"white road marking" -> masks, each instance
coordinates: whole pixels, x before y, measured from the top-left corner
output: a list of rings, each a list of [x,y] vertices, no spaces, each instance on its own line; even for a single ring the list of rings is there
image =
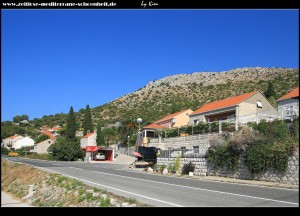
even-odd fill
[[[91,171],[93,172],[110,175],[126,178],[139,180],[163,184],[174,186],[176,186],[186,188],[197,190],[201,190],[205,191],[218,193],[244,197],[264,200],[276,202],[290,204],[295,205],[299,205],[299,203],[295,203],[291,202],[277,200],[265,198],[258,197],[240,194],[237,194],[228,192],[216,191],[208,189],[198,188],[180,185],[173,184],[144,179],[134,178],[136,177],[130,177],[114,174],[107,173],[98,171]],[[42,169],[61,174],[67,176],[87,182],[98,185],[103,186],[117,190],[127,193],[142,197],[149,199],[156,200],[155,198],[148,197],[130,192],[104,185],[96,183],[86,180],[71,176],[55,171],[44,168],[40,168]],[[78,169],[85,170],[85,169],[74,167],[68,167]],[[174,206],[183,207],[183,206],[178,205],[173,203]],[[172,205],[172,203],[166,202],[167,201],[162,201],[160,202],[168,203]]]
[[[85,182],[97,185],[108,188],[119,191],[125,193],[126,193],[137,196],[151,200],[167,204],[178,207],[185,207],[181,205],[180,205],[165,201],[161,200],[146,196],[135,193],[134,193],[127,191],[116,188],[101,184],[87,180],[86,180],[76,177],[62,173],[61,173],[57,171],[50,170],[46,168],[40,168],[42,169],[53,172],[64,175],[65,176]],[[79,169],[81,168],[71,167],[69,168],[74,168]]]
[[[98,171],[93,171],[93,172],[110,175],[126,178],[138,180],[163,184],[174,186],[175,186],[192,189],[195,190],[199,190],[211,192],[225,194],[236,196],[246,197],[249,198],[265,200],[270,201],[289,204],[295,205],[299,205],[299,203],[295,203],[291,202],[277,200],[265,198],[258,197],[246,195],[241,194],[237,194],[228,192],[217,191],[208,189],[198,188],[187,186],[173,184],[169,183],[154,181],[153,180],[141,179],[133,177],[124,176],[120,175],[107,173]]]

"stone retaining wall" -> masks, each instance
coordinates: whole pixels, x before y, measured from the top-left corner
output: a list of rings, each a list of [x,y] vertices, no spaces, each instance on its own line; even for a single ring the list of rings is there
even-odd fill
[[[186,164],[190,162],[192,162],[195,166],[194,176],[195,175],[202,176],[206,176],[207,174],[207,158],[180,158],[180,172],[185,163]],[[163,165],[169,166],[170,164],[174,164],[176,158],[157,158],[157,164],[159,165]]]
[[[228,171],[225,169],[216,169],[210,164],[208,164],[208,169],[207,167],[208,172],[207,175],[214,176],[230,177],[234,178],[252,180],[257,180],[281,183],[288,184],[299,185],[299,150],[297,150],[294,156],[290,157],[289,156],[288,164],[288,168],[286,173],[281,173],[273,169],[268,169],[265,173],[261,174],[255,174],[253,177],[244,163],[244,159],[241,155],[239,162],[239,165],[237,171],[233,172]]]
[[[207,175],[212,176],[230,177],[233,178],[251,180],[265,181],[281,183],[288,184],[299,185],[299,150],[297,150],[294,156],[290,157],[289,156],[288,167],[287,173],[283,174],[273,169],[266,170],[268,171],[263,174],[257,174],[252,177],[251,173],[249,171],[243,161],[245,160],[241,155],[238,168],[236,172],[231,172],[225,169],[226,168],[220,169],[215,169],[212,165],[208,163],[207,158],[180,158],[180,172],[184,164],[191,162],[195,165],[194,175],[203,176]],[[176,158],[157,158],[157,164],[160,165],[164,164],[168,166],[169,165],[175,162]]]

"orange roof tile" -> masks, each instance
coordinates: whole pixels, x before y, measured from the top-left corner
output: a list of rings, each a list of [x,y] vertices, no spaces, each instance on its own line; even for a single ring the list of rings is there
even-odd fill
[[[277,100],[277,101],[282,100],[288,99],[290,98],[299,97],[299,87],[297,87],[288,93],[284,95],[278,99]]]
[[[20,135],[15,135],[11,136],[4,139],[13,139],[19,136]]]
[[[81,138],[87,138],[95,133],[96,132],[92,132],[92,133],[87,134]]]
[[[45,140],[42,141],[38,143],[37,144],[37,145],[41,143],[47,141]],[[49,139],[46,140],[49,140],[50,139],[51,141],[50,137]]]
[[[222,108],[233,106],[238,104],[257,93],[257,90],[256,92],[252,92],[248,93],[242,95],[229,98],[218,101],[213,102],[205,104],[202,107],[190,114],[191,115],[197,114],[205,112]]]
[[[162,129],[166,128],[166,127],[153,123],[151,124],[150,124],[146,126],[142,127],[144,128],[155,129]]]
[[[164,117],[164,118],[161,119],[155,122],[156,123],[167,120],[173,118],[178,115],[187,110],[183,110],[178,112],[177,112]]]
[[[56,139],[56,138],[52,133],[48,131],[43,129],[42,132],[46,135],[51,139]]]

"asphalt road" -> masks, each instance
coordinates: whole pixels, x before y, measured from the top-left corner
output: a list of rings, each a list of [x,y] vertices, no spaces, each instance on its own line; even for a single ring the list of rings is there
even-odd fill
[[[10,158],[8,159],[35,166],[49,171],[53,171],[74,178],[78,179],[90,185],[98,187],[122,196],[135,198],[139,201],[153,206],[162,207],[299,207],[299,190],[240,184],[219,182],[195,179],[189,179],[143,173],[139,171],[129,170],[126,165],[110,164],[94,164],[79,162],[61,162],[34,160],[18,158]]]

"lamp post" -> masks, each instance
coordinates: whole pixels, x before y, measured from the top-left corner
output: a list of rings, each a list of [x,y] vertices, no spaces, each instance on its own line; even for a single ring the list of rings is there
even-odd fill
[[[127,139],[128,137],[128,150],[127,155],[129,155],[129,140],[130,136],[128,135]]]
[[[139,119],[138,117],[137,122],[139,125],[138,135],[137,138],[138,136],[136,146],[136,151],[138,151],[138,143],[140,140],[140,123],[142,123],[142,119],[140,117]]]

